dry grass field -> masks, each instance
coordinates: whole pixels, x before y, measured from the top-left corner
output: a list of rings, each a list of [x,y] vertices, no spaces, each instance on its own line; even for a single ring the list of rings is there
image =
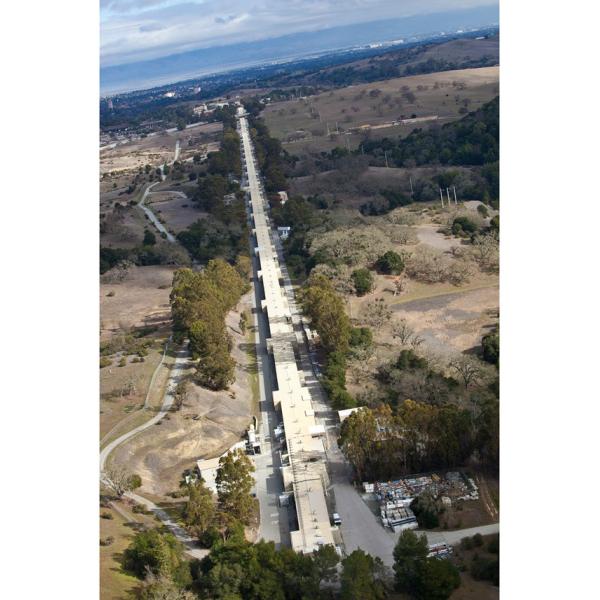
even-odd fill
[[[384,190],[408,188],[410,177],[414,183],[419,180],[431,180],[437,174],[443,171],[443,168],[433,167],[393,168],[370,166],[363,171],[327,171],[290,179],[291,186],[290,195],[300,194],[305,196],[318,195],[334,202],[337,211],[341,208],[357,208],[362,204],[377,197]],[[451,170],[468,176],[469,169],[464,167],[453,166]]]
[[[101,338],[105,339],[120,330],[127,330],[135,327],[150,326],[162,326],[170,322],[170,310],[169,297],[173,274],[176,268],[171,266],[151,266],[139,267],[133,266],[129,269],[127,277],[124,281],[117,283],[102,283],[100,289]]]
[[[272,135],[282,140],[287,150],[295,154],[310,151],[319,151],[348,143],[352,148],[356,147],[365,136],[408,135],[415,127],[424,127],[431,123],[441,124],[462,117],[461,109],[474,110],[499,94],[499,67],[484,67],[390,79],[386,81],[355,85],[297,100],[274,103],[265,108],[263,115]],[[391,124],[401,118],[409,119],[414,116],[418,118],[437,117],[435,121],[414,122],[398,125]],[[352,135],[336,135],[337,131],[350,133]]]
[[[141,327],[150,327],[150,333],[141,339],[150,343],[146,354],[140,362],[139,357],[120,351],[108,357],[110,364],[100,369],[100,438],[103,445],[111,439],[138,425],[149,418],[147,411],[142,410],[153,374],[161,360],[165,343],[170,333],[170,313],[169,296],[174,268],[161,266],[134,267],[130,268],[126,279],[118,283],[100,283],[100,340],[105,344]],[[155,408],[160,405],[168,371],[166,366],[157,373],[149,401],[150,406]],[[126,364],[119,367],[120,359],[125,359]]]
[[[172,232],[177,233],[187,228],[193,223],[199,219],[207,216],[207,214],[198,209],[196,204],[183,192],[171,191],[151,193],[146,203],[157,216],[166,226]]]
[[[157,524],[153,517],[149,517],[138,513],[133,513],[130,504],[126,501],[122,501],[117,504],[118,510],[112,506],[100,508],[100,514],[112,514],[112,519],[99,518],[100,541],[112,537],[113,541],[110,545],[100,546],[100,600],[124,600],[136,598],[135,590],[139,588],[140,582],[137,578],[124,572],[121,568],[122,553],[129,545],[133,539],[137,527],[144,526],[153,527]]]
[[[117,176],[122,172],[130,172],[149,164],[156,167],[173,160],[174,156],[176,141],[180,141],[180,160],[184,160],[211,144],[211,149],[216,149],[215,140],[222,130],[222,122],[199,125],[182,131],[166,132],[134,140],[100,152],[100,172],[101,176],[107,173]]]
[[[163,499],[165,494],[177,489],[183,471],[194,466],[197,459],[218,456],[241,438],[251,421],[256,407],[254,375],[255,364],[249,351],[252,347],[247,335],[242,334],[239,328],[240,310],[250,310],[251,296],[246,293],[236,311],[230,312],[227,318],[228,329],[233,341],[232,355],[237,363],[235,374],[237,379],[228,390],[216,392],[191,384],[189,392],[180,410],[171,412],[156,426],[133,438],[115,450],[112,460],[125,464],[141,476],[143,484],[140,493],[149,497]],[[191,364],[185,375],[193,375]]]
[[[393,335],[394,326],[404,321],[421,340],[418,351],[438,363],[442,369],[454,356],[480,348],[481,338],[499,322],[499,287],[498,273],[483,270],[473,262],[469,262],[471,273],[467,279],[460,283],[448,281],[431,282],[421,281],[404,275],[402,292],[397,293],[394,276],[378,274],[373,271],[374,287],[371,292],[361,297],[349,292],[343,292],[347,312],[355,325],[370,325],[367,319],[368,305],[376,299],[383,299],[391,314],[391,318],[374,330],[376,345],[375,355],[358,370],[351,361],[348,372],[348,390],[353,394],[359,394],[372,384],[377,367],[398,354],[400,343]],[[442,211],[433,204],[420,206],[412,205],[395,213],[411,219],[411,225],[392,225],[383,217],[361,217],[348,229],[343,228],[321,236],[319,244],[328,239],[339,249],[349,246],[348,235],[353,246],[363,248],[366,242],[369,246],[364,255],[379,255],[389,249],[408,256],[422,252],[437,252],[447,265],[460,264],[464,259],[455,254],[453,250],[466,248],[461,239],[440,232],[441,223],[457,214],[476,212],[472,206]],[[336,276],[336,281],[343,282],[350,270],[369,265],[369,259],[363,259]],[[397,229],[408,231],[406,244],[395,241]],[[337,284],[340,291],[345,289],[343,283]],[[346,211],[350,220],[353,211]]]
[[[132,362],[132,357],[126,357],[127,364],[122,367],[118,366],[122,353],[111,359],[112,365],[100,369],[100,437],[102,447],[107,442],[151,417],[143,408],[153,374],[161,362],[163,351],[160,344],[165,340],[157,339],[153,347],[144,358],[143,362]],[[164,387],[166,377],[164,375],[154,382],[154,388],[159,389],[162,382]],[[161,370],[166,374],[169,370],[165,367]]]
[[[135,170],[148,164],[157,166],[173,160],[177,134],[164,133],[155,136],[143,138],[127,143],[118,145],[114,148],[100,151],[100,174]]]

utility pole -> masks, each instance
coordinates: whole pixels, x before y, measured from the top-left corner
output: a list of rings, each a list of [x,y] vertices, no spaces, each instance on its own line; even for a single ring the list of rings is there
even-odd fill
[[[336,134],[339,135],[339,130],[338,123],[337,121],[335,122],[336,126]]]
[[[449,206],[451,203],[450,197],[449,188],[446,188],[448,203]]]
[[[412,178],[413,177],[409,176],[410,187],[411,191],[411,199],[413,196],[413,191]]]
[[[442,208],[444,207],[444,203],[442,189],[440,186],[439,189],[441,201]]]
[[[457,205],[457,199],[456,190],[455,186],[453,186],[454,194],[455,205]]]
[[[385,158],[386,168],[389,168],[387,156],[387,151],[384,151]]]

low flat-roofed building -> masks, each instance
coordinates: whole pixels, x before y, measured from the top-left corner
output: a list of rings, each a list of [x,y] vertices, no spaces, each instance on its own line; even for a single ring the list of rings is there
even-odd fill
[[[197,461],[197,469],[201,478],[204,480],[206,487],[216,494],[217,493],[216,478],[220,457],[205,459]]]
[[[267,213],[267,202],[258,177],[244,110],[241,106],[238,110],[241,139],[250,195],[252,230],[255,237],[254,250],[259,262],[258,276],[264,295],[260,305],[268,320],[267,348],[273,359],[277,385],[272,395],[275,408],[281,411],[288,454],[282,455],[284,485],[287,492],[293,491],[299,529],[291,532],[292,547],[296,552],[311,553],[321,545],[334,543],[325,494],[327,475],[325,465],[324,428],[316,422],[310,391],[304,384],[304,377],[298,368],[295,353],[296,336],[292,321],[292,315],[285,290],[282,284],[282,275],[278,257],[273,241],[270,222]]]
[[[244,440],[236,443],[220,456],[212,458],[198,460],[196,465],[200,476],[204,481],[206,487],[216,494],[217,493],[216,478],[220,459],[230,452],[239,448],[244,450],[246,443]]]
[[[364,407],[356,407],[354,408],[346,409],[338,411],[338,415],[340,422],[341,423],[342,423],[352,414],[363,408]]]

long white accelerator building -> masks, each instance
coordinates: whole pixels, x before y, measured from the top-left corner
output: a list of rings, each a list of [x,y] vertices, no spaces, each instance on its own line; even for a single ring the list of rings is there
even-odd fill
[[[273,400],[276,410],[280,410],[285,431],[287,454],[282,455],[284,489],[293,493],[297,516],[298,530],[290,532],[292,547],[296,552],[311,553],[323,544],[334,544],[326,498],[327,475],[324,444],[325,432],[323,426],[318,424],[315,418],[309,389],[303,385],[303,379],[297,365],[294,347],[297,343],[292,322],[292,317],[285,291],[277,253],[272,241],[272,231],[269,221],[267,200],[256,170],[256,164],[245,111],[239,106],[237,112],[242,148],[243,160],[247,178],[255,255],[259,265],[258,282],[262,284],[262,308],[268,321],[267,346],[273,360],[276,377],[276,388],[273,392]]]

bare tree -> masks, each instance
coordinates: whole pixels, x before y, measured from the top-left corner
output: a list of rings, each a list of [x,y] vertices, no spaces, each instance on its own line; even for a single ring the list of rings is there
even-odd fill
[[[102,283],[120,283],[126,280],[128,277],[133,266],[135,266],[133,262],[127,260],[123,260],[118,262],[115,266],[103,275],[101,279]]]
[[[178,383],[175,389],[173,396],[173,405],[176,410],[180,410],[189,396],[189,392],[188,385],[189,384],[188,380],[183,380]]]
[[[385,323],[387,323],[391,318],[392,313],[388,306],[383,298],[378,298],[367,303],[363,311],[363,318],[365,323],[377,330],[381,329]]]
[[[476,236],[473,242],[474,256],[483,269],[497,270],[499,265],[499,243],[497,235],[494,233],[481,236]]]
[[[102,482],[120,498],[127,492],[138,487],[140,482],[139,477],[129,472],[123,465],[114,464],[105,468],[102,474]]]
[[[170,579],[166,575],[162,574],[156,575],[147,566],[147,573],[141,588],[139,597],[143,600],[194,600],[198,597],[194,593],[180,588]]]
[[[403,277],[397,277],[394,281],[394,290],[393,294],[394,296],[399,295],[404,291],[406,290],[406,279]]]
[[[392,330],[392,337],[399,339],[401,344],[404,345],[409,342],[410,338],[414,335],[414,330],[410,327],[405,319],[401,319],[400,322],[394,324]]]
[[[449,366],[452,369],[461,377],[466,389],[471,384],[479,381],[483,373],[483,370],[479,364],[479,361],[469,356],[462,355],[450,361]]]
[[[414,334],[410,341],[410,343],[413,349],[416,350],[420,345],[424,343],[424,338],[416,334]]]

